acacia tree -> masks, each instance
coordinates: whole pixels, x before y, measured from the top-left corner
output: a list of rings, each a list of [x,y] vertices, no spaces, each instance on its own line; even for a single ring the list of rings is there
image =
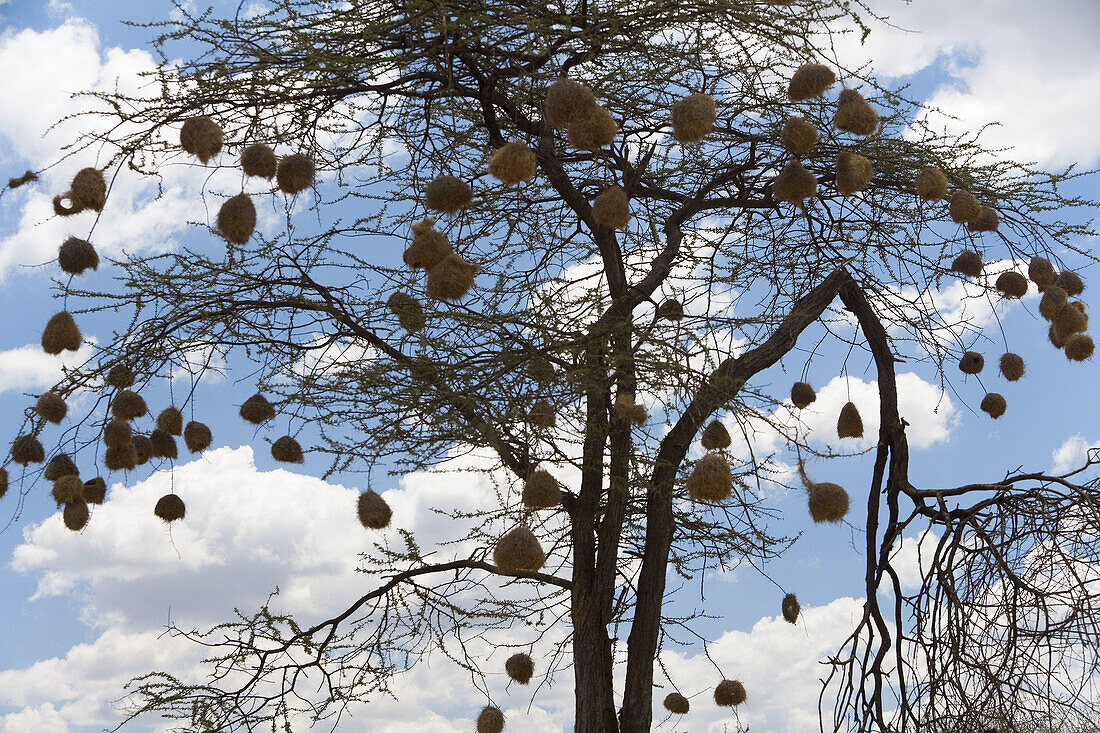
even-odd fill
[[[704,578],[707,570],[777,555],[792,543],[771,533],[758,481],[784,477],[768,459],[728,454],[725,430],[709,427],[708,456],[691,462],[688,452],[709,422],[771,427],[804,455],[814,454],[787,398],[753,382],[770,366],[817,351],[797,345],[807,328],[874,361],[878,377],[881,425],[866,506],[866,602],[863,618],[832,664],[825,729],[978,730],[1082,709],[1079,693],[1095,669],[1098,492],[1086,469],[1064,476],[1017,472],[955,487],[914,487],[894,375],[898,358],[924,360],[946,374],[980,333],[940,312],[932,295],[942,281],[968,276],[978,297],[1019,297],[1023,276],[981,276],[983,254],[1013,272],[1031,260],[1030,276],[1050,294],[1051,339],[1083,359],[1092,346],[1070,325],[1075,275],[1057,275],[1046,258],[1088,257],[1074,245],[1088,230],[1074,209],[1090,205],[1059,190],[1077,174],[1042,172],[988,153],[974,136],[950,136],[922,123],[917,105],[834,55],[835,27],[865,28],[847,2],[580,0],[577,4],[422,0],[278,1],[259,13],[224,20],[176,7],[176,20],[158,25],[157,97],[108,94],[110,129],[70,148],[110,171],[128,167],[153,177],[167,162],[191,160],[182,145],[208,165],[277,173],[263,143],[282,153],[276,189],[252,198],[287,203],[284,230],[260,226],[236,189],[208,193],[222,212],[206,245],[118,262],[123,287],[109,294],[63,285],[69,301],[129,311],[132,324],[53,390],[62,397],[107,381],[112,404],[119,404],[118,366],[148,385],[199,346],[254,363],[260,387],[280,410],[296,412],[332,471],[445,469],[465,451],[488,451],[511,480],[496,507],[477,512],[473,554],[438,560],[407,532],[390,532],[363,566],[380,581],[332,619],[291,619],[266,608],[193,637],[210,647],[212,677],[201,683],[155,673],[136,681],[135,710],[179,717],[182,730],[227,730],[339,716],[349,703],[387,692],[388,679],[434,648],[480,675],[474,642],[530,618],[554,649],[539,655],[540,673],[573,668],[577,733],[651,730],[656,661],[666,640],[693,624],[666,611],[669,573]],[[904,532],[933,530],[934,561],[919,592],[905,594],[890,559]],[[812,513],[829,521],[845,516],[847,493],[805,480]],[[98,404],[74,429],[91,452],[107,422]],[[384,526],[390,510],[369,492],[359,505],[364,525]],[[316,163],[315,214],[297,211],[312,178]],[[84,207],[76,184],[58,210]],[[539,468],[580,476],[562,487]]]

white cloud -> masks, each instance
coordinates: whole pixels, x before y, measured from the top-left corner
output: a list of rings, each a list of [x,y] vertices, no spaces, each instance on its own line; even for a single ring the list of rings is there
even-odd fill
[[[1051,456],[1052,464],[1051,473],[1056,474],[1062,474],[1080,468],[1086,460],[1089,449],[1100,446],[1100,441],[1087,439],[1081,434],[1076,434],[1066,439],[1061,445],[1053,451]]]
[[[64,367],[77,367],[92,356],[92,346],[86,343],[76,352],[67,351],[59,356],[53,356],[44,352],[40,346],[31,344],[11,349],[0,351],[0,393],[9,390],[19,392],[44,390],[54,385],[61,379]]]

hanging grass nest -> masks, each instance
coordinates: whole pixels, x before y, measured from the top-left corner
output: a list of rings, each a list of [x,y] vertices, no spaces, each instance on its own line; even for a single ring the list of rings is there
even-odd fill
[[[780,136],[783,146],[791,153],[797,156],[802,156],[808,154],[817,142],[819,134],[814,126],[800,117],[792,116],[787,119]]]
[[[185,120],[181,128],[180,139],[181,146],[186,152],[195,156],[204,164],[208,162],[221,151],[224,141],[224,134],[222,128],[208,116],[198,116]]]
[[[634,395],[626,394],[620,394],[616,396],[614,408],[615,413],[618,417],[626,422],[638,427],[644,426],[649,418],[648,411],[644,405],[636,403]]]
[[[104,444],[108,447],[118,447],[132,442],[132,431],[128,422],[116,418],[111,420],[105,425],[103,433]]]
[[[18,177],[13,177],[9,178],[8,185],[9,189],[15,189],[39,180],[38,176],[34,171],[27,170],[25,173]]]
[[[1031,281],[1035,283],[1040,291],[1054,285],[1057,275],[1053,265],[1048,258],[1036,256],[1031,258],[1028,269],[1028,276]]]
[[[187,423],[183,431],[184,442],[186,446],[191,453],[199,453],[209,448],[212,443],[212,434],[210,428],[202,422],[192,421]]]
[[[246,244],[253,234],[257,221],[257,215],[255,207],[248,195],[243,192],[227,199],[220,208],[217,217],[217,228],[219,233],[228,243],[241,245]]]
[[[58,265],[66,273],[72,275],[82,275],[87,269],[98,270],[99,258],[94,247],[89,241],[70,236],[60,245],[58,253]]]
[[[999,362],[1000,371],[1007,381],[1013,382],[1017,381],[1023,377],[1025,373],[1025,364],[1023,359],[1019,355],[1010,352],[1002,355]]]
[[[283,157],[279,162],[276,175],[277,185],[280,190],[289,195],[297,194],[309,188],[314,183],[316,172],[316,166],[314,162],[308,155],[298,153]]]
[[[36,401],[35,410],[39,417],[48,422],[55,424],[59,424],[65,417],[67,413],[67,406],[63,398],[55,392],[50,391],[42,394]]]
[[[556,377],[556,369],[550,360],[541,355],[537,355],[530,358],[527,368],[527,375],[533,379],[536,383],[545,384],[550,382]]]
[[[565,128],[579,116],[589,109],[598,106],[596,97],[586,85],[566,78],[559,78],[547,90],[544,109],[544,117],[547,123],[556,128]]]
[[[65,504],[62,515],[64,525],[70,530],[76,532],[81,531],[88,523],[90,516],[88,504],[82,498],[78,498]]]
[[[808,506],[811,517],[815,523],[828,522],[832,523],[839,522],[846,516],[849,508],[849,496],[845,489],[837,484],[825,482],[815,483],[809,479],[804,469],[804,464],[801,460],[798,467],[799,474],[808,493]]]
[[[706,450],[718,450],[727,448],[731,445],[732,441],[730,434],[722,422],[718,419],[714,419],[705,427],[701,436],[701,445]]]
[[[670,298],[661,302],[657,309],[657,316],[662,319],[674,322],[682,320],[684,316],[684,309],[682,304],[678,299]]]
[[[1071,271],[1063,271],[1057,275],[1054,284],[1055,285],[1065,290],[1068,296],[1073,297],[1081,294],[1084,289],[1084,284],[1080,276]]]
[[[163,458],[174,460],[178,458],[178,449],[177,444],[173,436],[167,432],[159,428],[153,430],[148,438],[150,442],[152,457]]]
[[[524,142],[514,141],[503,145],[494,152],[488,163],[488,172],[503,183],[508,185],[526,182],[535,176],[537,169],[537,159],[534,152]]]
[[[392,516],[392,510],[384,499],[374,491],[370,489],[360,493],[357,502],[357,515],[360,522],[365,528],[377,530],[386,528],[390,523]]]
[[[547,428],[556,426],[556,414],[554,409],[550,402],[546,400],[540,400],[534,404],[527,414],[527,422],[532,425],[539,428]]]
[[[9,477],[6,468],[0,467],[0,498],[1,500],[6,493],[9,486]]]
[[[527,685],[533,676],[534,670],[534,664],[532,659],[527,653],[518,653],[509,657],[505,663],[505,670],[510,679],[520,684]]]
[[[694,144],[699,142],[707,135],[713,131],[716,118],[716,104],[714,99],[710,94],[697,93],[688,96],[674,103],[671,108],[671,120],[674,139],[683,144]]]
[[[982,354],[972,351],[967,351],[961,358],[959,362],[959,368],[964,374],[973,375],[980,373],[984,367],[984,358]]]
[[[618,127],[612,115],[603,106],[595,105],[581,111],[568,125],[567,136],[571,145],[580,150],[595,152],[610,145],[618,131]]]
[[[592,201],[592,217],[598,223],[614,229],[625,229],[631,217],[629,202],[626,194],[621,187],[614,185],[607,188]]]
[[[985,395],[980,404],[980,409],[990,415],[993,419],[997,419],[1005,413],[1007,405],[1005,398],[1001,394],[992,392]]]
[[[126,471],[133,470],[137,464],[137,452],[132,442],[128,442],[119,446],[112,447],[108,447],[104,454],[104,465],[111,471]]]
[[[1094,343],[1092,338],[1086,334],[1079,333],[1071,336],[1067,339],[1064,348],[1067,358],[1072,361],[1084,361],[1092,357],[1094,350]]]
[[[426,317],[420,302],[410,295],[396,290],[387,300],[387,306],[392,313],[397,316],[400,326],[409,333],[415,333],[423,329],[426,324]]]
[[[64,504],[82,499],[83,489],[83,483],[76,474],[67,474],[54,480],[51,495],[58,507]]]
[[[261,425],[275,418],[276,416],[276,411],[274,407],[261,392],[257,392],[242,404],[239,411],[241,418],[250,423],[256,425]]]
[[[107,488],[105,480],[101,477],[96,477],[84,482],[82,488],[82,497],[87,503],[99,505],[104,503],[106,496],[106,492]]]
[[[128,390],[121,390],[115,396],[111,403],[111,407],[112,415],[118,419],[127,421],[144,416],[148,411],[144,398],[134,391]]]
[[[240,160],[242,170],[247,176],[267,179],[271,179],[276,175],[277,165],[277,158],[272,148],[265,144],[249,144],[242,150]]]
[[[274,459],[281,462],[299,464],[304,463],[304,455],[301,447],[297,440],[291,436],[287,435],[277,439],[272,445],[271,450],[271,454]]]
[[[128,366],[122,365],[116,365],[109,370],[105,378],[105,385],[119,389],[125,389],[131,387],[135,382],[135,376],[132,370]]]
[[[1088,317],[1083,308],[1077,307],[1075,302],[1070,302],[1060,309],[1053,320],[1054,325],[1060,333],[1067,338],[1074,334],[1084,332],[1088,326]]]
[[[946,198],[948,187],[948,181],[943,171],[936,167],[924,167],[916,174],[915,183],[918,196],[925,202],[937,201]]]
[[[541,569],[545,562],[545,555],[535,535],[529,528],[521,526],[514,529],[506,534],[497,542],[493,552],[494,563],[499,570],[504,573],[512,573],[520,570],[537,571]]]
[[[439,175],[426,185],[424,203],[428,210],[440,212],[453,215],[468,206],[473,200],[473,190],[461,179],[452,175]]]
[[[1007,271],[1000,274],[995,281],[995,287],[1004,299],[1019,299],[1026,295],[1028,288],[1028,279],[1020,273],[1013,271]]]
[[[674,692],[667,695],[664,699],[663,704],[666,710],[673,714],[682,715],[689,713],[690,705],[689,700],[680,693]]]
[[[1049,321],[1054,321],[1058,314],[1066,305],[1068,300],[1066,291],[1062,288],[1057,286],[1051,286],[1046,288],[1040,301],[1039,306],[1039,311],[1042,317]]]
[[[714,693],[714,699],[717,705],[723,707],[734,707],[746,701],[747,695],[746,691],[743,685],[740,681],[732,680],[722,680],[716,687]]]
[[[73,475],[78,475],[79,472],[72,458],[66,453],[58,453],[52,457],[47,463],[43,472],[43,478],[49,481],[56,481],[64,476]]]
[[[473,287],[476,273],[480,270],[480,266],[468,262],[458,254],[452,253],[447,255],[434,266],[429,269],[425,291],[428,296],[436,300],[453,301],[461,300]]]
[[[950,201],[949,208],[949,215],[953,222],[960,224],[968,223],[976,221],[981,214],[981,204],[975,196],[967,191],[963,190],[959,190],[955,192]]]
[[[547,471],[542,468],[533,472],[526,481],[522,493],[522,502],[527,509],[535,510],[553,508],[560,504],[562,494],[559,482]]]
[[[812,386],[807,383],[799,381],[793,384],[791,389],[790,396],[793,405],[799,409],[803,409],[816,401],[816,394]]]
[[[505,721],[503,714],[498,707],[491,706],[487,706],[482,709],[477,719],[476,728],[477,733],[502,733]]]
[[[801,608],[796,596],[794,593],[789,593],[784,596],[781,605],[782,615],[785,621],[791,624],[796,624],[800,614]]]
[[[168,523],[184,519],[186,512],[186,507],[184,501],[176,494],[172,493],[163,496],[158,500],[154,508],[154,512],[155,516]]]
[[[1052,345],[1059,349],[1064,348],[1068,336],[1061,334],[1055,325],[1052,323],[1048,331],[1048,337]]]
[[[427,218],[412,225],[413,237],[409,247],[405,251],[403,257],[405,264],[414,269],[430,269],[440,262],[445,256],[454,253],[445,235],[434,229],[434,219]]]
[[[41,344],[44,351],[49,354],[58,355],[67,350],[75,351],[80,348],[82,336],[71,314],[67,311],[61,311],[50,318],[45,327],[41,339]]]
[[[875,174],[871,161],[864,156],[846,151],[841,151],[838,155],[836,165],[836,181],[838,190],[842,196],[849,196],[866,188]]]
[[[686,482],[686,486],[690,498],[695,501],[719,502],[729,498],[732,492],[732,476],[729,462],[719,453],[709,453],[696,462]]]
[[[879,123],[879,116],[875,109],[864,98],[858,91],[851,89],[843,89],[840,93],[837,107],[834,114],[834,125],[837,129],[860,136],[870,136],[877,130]]]
[[[977,218],[970,222],[968,227],[971,232],[995,232],[999,227],[999,216],[994,208],[987,206],[983,206]]]
[[[951,266],[951,271],[961,274],[967,277],[976,277],[981,274],[984,266],[981,256],[978,252],[971,250],[965,250],[954,259]]]
[[[771,188],[773,198],[778,201],[790,203],[803,209],[803,200],[816,196],[817,184],[816,177],[797,160],[791,160],[772,181]]]
[[[181,411],[174,406],[170,406],[160,412],[156,420],[157,428],[173,436],[178,436],[182,434],[183,424],[183,417]]]
[[[106,183],[102,171],[91,166],[80,170],[74,177],[67,196],[78,210],[88,210],[101,211],[105,205],[107,190]]]
[[[11,448],[11,457],[14,462],[23,466],[26,466],[32,463],[41,463],[45,461],[45,454],[44,449],[40,441],[34,435],[20,435],[13,442]]]
[[[53,210],[56,215],[64,217],[74,215],[82,211],[69,197],[70,193],[66,193],[54,197],[52,201]],[[70,202],[69,206],[64,205],[66,200]]]
[[[862,438],[864,434],[864,428],[860,414],[857,408],[853,403],[849,401],[841,409],[837,425],[837,433],[839,438]]]
[[[793,103],[822,96],[826,91],[836,83],[836,76],[832,69],[822,64],[811,63],[800,66],[795,72],[790,80],[788,88],[788,96]]]
[[[139,466],[145,465],[150,459],[154,457],[154,451],[152,441],[150,436],[142,435],[134,435],[131,441],[134,447],[136,455],[136,465]]]

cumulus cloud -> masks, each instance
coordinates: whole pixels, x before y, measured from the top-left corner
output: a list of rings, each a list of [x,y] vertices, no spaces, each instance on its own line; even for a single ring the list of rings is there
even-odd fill
[[[1090,449],[1100,446],[1100,440],[1087,440],[1083,434],[1076,434],[1066,439],[1060,446],[1053,451],[1051,457],[1052,463],[1051,472],[1055,474],[1062,474],[1080,468],[1086,461]]]
[[[85,343],[77,352],[65,351],[61,356],[53,356],[45,353],[40,346],[32,344],[0,351],[0,393],[11,390],[16,392],[45,390],[58,382],[62,376],[64,369],[79,366],[92,356],[92,345]]]

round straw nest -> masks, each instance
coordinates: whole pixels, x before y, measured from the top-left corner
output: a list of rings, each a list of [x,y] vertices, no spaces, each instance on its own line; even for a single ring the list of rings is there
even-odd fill
[[[6,468],[0,467],[0,498],[1,500],[6,493],[9,486],[9,477]]]
[[[1010,352],[1002,355],[999,362],[1000,371],[1007,381],[1016,382],[1023,377],[1025,373],[1025,364],[1023,359],[1019,355]]]
[[[568,125],[567,136],[571,145],[580,150],[595,152],[610,145],[618,131],[618,127],[612,115],[603,106],[595,105],[581,111]]]
[[[34,435],[20,435],[13,442],[11,448],[11,457],[14,462],[23,466],[27,466],[31,463],[41,463],[45,461],[45,454],[44,449],[40,441]]]
[[[995,232],[999,227],[999,216],[994,208],[987,206],[983,206],[977,218],[969,223],[968,227],[971,232]]]
[[[118,419],[113,419],[105,425],[103,433],[104,444],[108,447],[117,447],[125,445],[132,441],[132,431],[130,425],[126,421]]]
[[[543,384],[551,382],[556,377],[556,369],[550,360],[542,356],[536,355],[529,360],[527,368],[527,375],[536,382]]]
[[[131,441],[134,447],[136,455],[136,466],[144,465],[154,456],[153,451],[153,445],[150,436],[142,435],[134,435]]]
[[[873,165],[869,159],[861,155],[847,151],[841,151],[838,155],[836,165],[836,181],[838,190],[842,196],[849,196],[866,188],[874,175]]]
[[[980,409],[990,415],[993,419],[997,419],[1005,413],[1007,405],[1005,398],[1000,393],[986,393],[980,404]]]
[[[787,119],[780,136],[781,142],[788,151],[795,155],[800,156],[808,154],[816,144],[819,134],[815,127],[800,117],[792,116]]]
[[[43,472],[43,478],[50,481],[56,481],[64,476],[73,475],[78,475],[79,472],[71,457],[66,453],[58,453],[52,457],[47,463]]]
[[[732,477],[729,463],[723,456],[717,453],[708,453],[696,463],[686,482],[686,486],[690,498],[695,501],[719,502],[729,498],[732,492]]]
[[[209,117],[205,116],[199,116],[185,120],[181,128],[180,138],[181,146],[186,152],[196,156],[202,163],[206,163],[221,151],[224,140],[224,133],[220,126]]]
[[[217,217],[217,228],[222,237],[229,243],[242,245],[247,243],[254,232],[257,220],[257,215],[255,207],[248,195],[243,192],[227,199],[220,208]]]
[[[861,417],[857,408],[850,400],[842,408],[839,415],[837,427],[837,433],[839,438],[862,438],[864,433],[864,429]]]
[[[625,229],[631,217],[629,202],[626,194],[620,186],[614,185],[606,189],[592,201],[592,217],[598,223],[614,229]]]
[[[532,407],[527,414],[527,422],[532,425],[541,428],[547,428],[556,426],[556,414],[553,407],[549,401],[545,400],[541,400],[536,403]]]
[[[81,212],[81,208],[71,201],[69,192],[54,197],[52,201],[53,210],[56,215],[64,217],[71,216]],[[64,205],[66,200],[70,202],[69,206]]]
[[[79,349],[82,341],[81,333],[69,311],[61,311],[50,318],[43,331],[41,339],[41,344],[44,351],[50,355],[59,355],[63,351],[68,350],[75,351]]]
[[[523,142],[513,141],[503,145],[494,152],[488,163],[488,172],[503,183],[511,185],[527,181],[534,177],[537,170],[537,159],[534,152]]]
[[[147,414],[147,407],[144,399],[136,392],[129,390],[122,390],[117,393],[112,401],[111,406],[112,415],[118,419],[128,421],[143,416]]]
[[[287,435],[279,438],[272,444],[271,450],[271,454],[274,459],[281,462],[299,464],[304,463],[304,457],[302,449],[298,441],[291,436]]]
[[[487,706],[482,709],[477,719],[476,726],[477,733],[502,733],[505,721],[503,714],[498,707],[491,706]]]
[[[965,250],[954,259],[951,266],[951,271],[961,274],[968,277],[976,277],[981,274],[984,267],[981,256],[978,252],[971,250]]]
[[[981,205],[977,198],[967,191],[963,190],[959,190],[955,192],[950,201],[949,208],[949,215],[953,222],[960,224],[972,222],[976,221],[981,214]]]
[[[96,477],[84,482],[82,488],[82,497],[88,504],[103,504],[105,500],[107,487],[105,480],[101,477]]]
[[[162,496],[156,503],[154,510],[154,515],[168,523],[184,519],[186,512],[186,507],[181,497],[173,493]]]
[[[135,382],[135,376],[132,370],[128,366],[122,365],[116,365],[109,370],[105,378],[105,385],[119,389],[125,389],[132,386]]]
[[[984,358],[982,354],[972,351],[967,351],[961,358],[959,362],[959,368],[964,374],[974,375],[980,373],[984,367]]]
[[[861,136],[869,136],[877,130],[879,123],[879,115],[857,90],[845,89],[840,92],[837,107],[834,114],[834,125],[837,129]]]
[[[1007,271],[1000,274],[995,281],[995,287],[1004,298],[1009,299],[1018,299],[1026,295],[1028,288],[1028,281],[1026,277],[1020,273],[1013,271]]]
[[[722,680],[716,687],[714,693],[714,699],[717,705],[724,707],[734,707],[746,701],[747,697],[746,691],[743,685],[740,681],[732,680]]]
[[[405,251],[403,257],[405,264],[414,269],[430,269],[440,262],[446,256],[453,253],[451,246],[445,236],[434,229],[434,220],[429,218],[416,223],[411,226],[413,237],[410,245]]]
[[[316,171],[315,163],[310,157],[304,154],[294,154],[283,157],[279,162],[276,175],[278,188],[283,192],[290,195],[296,194],[309,188],[314,182]]]
[[[360,522],[365,528],[378,530],[383,529],[389,525],[392,515],[392,510],[384,499],[374,491],[370,489],[360,493],[357,502],[357,515]]]
[[[276,412],[274,407],[266,398],[262,393],[258,392],[249,398],[241,405],[239,413],[242,419],[254,425],[260,425],[276,417]]]
[[[81,531],[88,523],[90,516],[88,504],[82,498],[78,498],[65,504],[62,515],[63,521],[66,527],[70,530],[76,532]]]
[[[1088,317],[1083,307],[1083,302],[1078,306],[1079,301],[1068,303],[1060,309],[1052,321],[1059,333],[1066,337],[1086,331],[1088,326]]]
[[[187,423],[183,431],[184,442],[186,446],[191,453],[199,453],[209,448],[212,442],[212,433],[209,427],[201,422],[192,421]]]
[[[88,167],[81,170],[75,175],[67,196],[73,204],[80,210],[90,210],[101,211],[105,205],[107,189],[105,180],[102,171],[92,167]]]
[[[1081,294],[1084,289],[1084,284],[1080,276],[1071,271],[1063,271],[1057,275],[1054,284],[1055,285],[1065,290],[1068,296],[1073,297]]]
[[[800,66],[792,76],[788,88],[788,96],[793,103],[822,96],[836,81],[836,76],[832,69],[822,64],[811,63]]]
[[[710,94],[698,93],[684,98],[674,103],[671,108],[671,121],[673,128],[673,138],[683,144],[694,144],[700,142],[705,136],[713,131],[716,118],[716,104],[714,99]]]
[[[28,170],[25,173],[18,177],[13,177],[9,178],[8,185],[9,189],[15,189],[32,182],[40,180],[38,176],[34,171]]]
[[[512,573],[520,570],[537,571],[543,567],[546,558],[541,546],[532,531],[526,527],[521,526],[514,529],[506,534],[497,542],[493,552],[494,563],[499,570],[504,573]]]
[[[173,436],[167,432],[158,428],[153,430],[149,436],[151,451],[151,457],[164,458],[174,460],[178,458],[178,449],[177,444]],[[135,450],[137,447],[135,442]]]
[[[799,381],[793,384],[791,389],[790,396],[792,403],[796,408],[803,409],[816,401],[816,394],[812,386],[807,383]]]
[[[689,700],[680,693],[674,692],[667,695],[664,699],[663,704],[666,710],[673,714],[682,715],[689,713],[690,705]]]
[[[916,174],[915,183],[918,196],[925,202],[940,201],[946,197],[948,188],[948,181],[943,171],[936,167],[924,167]]]
[[[1094,352],[1094,343],[1092,338],[1086,334],[1080,333],[1069,337],[1066,341],[1064,348],[1067,358],[1073,361],[1083,361],[1091,358]]]
[[[136,449],[132,442],[128,442],[119,446],[108,447],[104,454],[104,465],[111,471],[133,470],[137,464],[137,456]]]
[[[156,420],[157,428],[171,435],[178,436],[182,434],[183,424],[183,417],[181,411],[174,406],[170,406],[160,412]]]
[[[804,463],[799,461],[799,474],[808,493],[808,506],[811,517],[815,523],[828,522],[833,523],[841,521],[847,514],[849,507],[849,497],[845,489],[837,484],[826,482],[816,483],[810,480],[804,469]]]
[[[535,510],[553,508],[560,504],[562,494],[559,482],[547,471],[542,468],[533,472],[526,481],[522,493],[522,502],[527,509]]]
[[[452,301],[462,300],[473,287],[475,275],[481,267],[463,259],[460,255],[452,253],[446,255],[442,260],[428,270],[426,289],[427,296],[437,300]]]
[[[387,300],[387,306],[392,313],[397,316],[400,326],[409,333],[415,333],[423,329],[426,324],[426,317],[419,301],[406,293],[395,291]]]
[[[94,247],[89,241],[70,236],[60,245],[58,253],[58,265],[66,273],[72,275],[82,275],[87,269],[98,270],[99,258]]]
[[[1040,256],[1036,256],[1031,258],[1028,269],[1028,276],[1037,286],[1041,291],[1053,285],[1057,277],[1057,273],[1049,259]]]
[[[57,506],[82,499],[83,489],[83,483],[77,475],[73,474],[67,474],[54,480],[51,495]]]
[[[618,394],[616,398],[614,409],[617,416],[626,422],[638,427],[644,426],[649,417],[647,409],[644,405],[636,403],[634,395],[624,394]]]
[[[701,436],[701,446],[708,451],[724,449],[730,446],[732,442],[730,434],[722,422],[718,419],[714,419],[705,427]]]
[[[50,391],[40,395],[36,402],[35,409],[36,413],[44,420],[51,423],[58,424],[64,419],[67,413],[67,406],[63,398],[55,392]]]
[[[556,128],[565,128],[588,109],[598,106],[596,98],[590,89],[585,84],[564,78],[560,78],[547,88],[544,111],[544,117],[547,123]]]
[[[684,309],[682,304],[678,299],[670,298],[661,302],[657,310],[657,316],[662,319],[675,322],[682,320],[684,316]]]
[[[784,596],[781,604],[782,614],[785,621],[791,624],[796,624],[801,610],[801,608],[796,596],[794,593],[789,593]]]
[[[242,149],[240,161],[243,172],[248,176],[270,179],[276,175],[277,165],[277,158],[272,148],[265,144],[251,144]]]
[[[529,684],[534,672],[534,664],[532,659],[527,653],[518,653],[509,657],[505,663],[505,670],[510,679],[524,685]]]
[[[771,187],[773,198],[778,201],[790,203],[800,208],[803,208],[803,201],[816,195],[817,181],[814,175],[809,171],[797,160],[790,160],[780,173],[772,180]]]
[[[426,209],[453,215],[470,204],[473,198],[472,188],[461,179],[452,175],[439,175],[426,185],[424,201]]]

